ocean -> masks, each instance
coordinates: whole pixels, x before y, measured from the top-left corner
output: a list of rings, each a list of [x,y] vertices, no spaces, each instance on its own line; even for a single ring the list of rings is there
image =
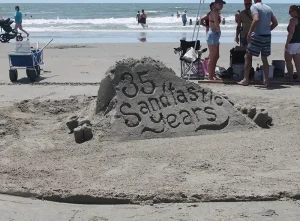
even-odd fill
[[[23,15],[23,26],[31,35],[31,39],[45,42],[53,38],[55,43],[96,43],[141,42],[177,42],[183,38],[188,40],[192,38],[194,26],[182,26],[181,18],[173,17],[171,15],[176,15],[177,11],[181,13],[187,9],[188,20],[191,19],[195,22],[199,4],[138,4],[75,4],[19,4]],[[226,4],[221,12],[226,21],[226,25],[221,25],[222,33],[221,42],[234,43],[235,30],[236,26],[234,16],[237,10],[244,10],[244,4]],[[279,26],[273,32],[273,42],[278,43],[285,43],[287,33],[286,31],[289,19],[289,4],[269,4],[273,10],[279,22]],[[7,18],[13,18],[15,4],[0,4],[0,16]],[[135,18],[138,10],[140,11],[144,8],[148,16],[147,22],[149,27],[145,29],[138,25]],[[199,39],[205,42],[205,29],[201,26],[199,34]],[[207,13],[209,8],[208,4],[203,4],[202,15]]]

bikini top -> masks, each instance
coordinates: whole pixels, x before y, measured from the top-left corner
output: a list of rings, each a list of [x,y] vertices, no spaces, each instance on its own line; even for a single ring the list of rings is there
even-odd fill
[[[219,14],[218,21],[220,24],[221,22],[221,16]],[[212,23],[214,23],[214,20],[208,20]]]

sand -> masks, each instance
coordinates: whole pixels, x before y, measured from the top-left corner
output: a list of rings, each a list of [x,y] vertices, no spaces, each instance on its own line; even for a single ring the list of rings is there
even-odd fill
[[[46,72],[42,74],[41,80],[33,85],[29,84],[24,72],[20,72],[21,80],[19,84],[13,85],[8,81],[8,61],[6,53],[13,48],[13,44],[1,44],[0,99],[0,192],[61,202],[113,204],[128,203],[146,204],[159,203],[176,203],[256,201],[298,200],[299,196],[300,165],[299,156],[300,107],[299,86],[284,85],[267,88],[256,86],[244,87],[232,85],[204,85],[216,92],[224,93],[235,103],[267,108],[274,120],[274,126],[270,129],[245,130],[185,137],[152,139],[121,142],[111,140],[107,141],[101,140],[99,134],[93,140],[80,144],[76,144],[66,125],[67,118],[74,114],[90,115],[96,107],[97,94],[100,82],[108,68],[118,60],[130,57],[138,58],[149,56],[162,61],[179,75],[179,61],[172,49],[177,44],[152,44],[118,44],[88,45],[84,47],[56,46],[45,51]],[[229,63],[229,50],[233,45],[222,45],[220,64],[226,67]],[[282,45],[274,45],[272,59],[282,59]]]
[[[164,221],[168,220],[177,221],[197,221],[201,220],[210,221],[230,220],[265,221],[299,220],[300,213],[300,201],[255,202],[243,202],[229,203],[231,202],[221,203],[217,202],[211,203],[178,204],[138,205],[77,205],[60,203],[56,203],[23,198],[4,195],[0,195],[0,221],[15,220],[30,221],[34,220],[53,221],[61,220],[66,221],[117,221],[122,220],[138,221],[142,220],[153,221]]]

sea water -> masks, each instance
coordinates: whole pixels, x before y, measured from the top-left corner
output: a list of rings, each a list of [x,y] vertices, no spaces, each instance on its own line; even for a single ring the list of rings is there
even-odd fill
[[[181,39],[191,40],[194,32],[194,26],[183,26],[181,19],[176,17],[177,12],[181,13],[187,9],[188,20],[192,19],[194,25],[198,10],[198,4],[183,4],[181,3],[171,4],[83,4],[19,4],[23,15],[23,26],[31,35],[31,39],[45,42],[53,38],[55,43],[107,43],[130,42],[177,42]],[[221,26],[222,32],[221,42],[226,43],[234,43],[236,25],[234,17],[237,10],[244,10],[244,4],[225,4],[221,16],[225,18],[226,24]],[[286,39],[287,31],[286,31],[289,19],[289,4],[268,4],[273,10],[279,22],[279,26],[272,32],[272,43],[284,43]],[[0,16],[7,18],[13,18],[15,4],[0,4]],[[147,23],[149,28],[143,29],[136,21],[136,17],[137,11],[140,11],[144,8],[148,16]],[[200,26],[199,39],[205,43],[205,28]],[[206,14],[209,8],[208,4],[203,5],[202,15]]]

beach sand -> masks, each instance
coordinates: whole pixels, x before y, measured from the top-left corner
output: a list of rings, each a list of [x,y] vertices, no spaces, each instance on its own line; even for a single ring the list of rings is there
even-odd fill
[[[267,108],[274,121],[274,126],[270,129],[260,129],[248,131],[238,131],[199,136],[129,141],[125,142],[103,141],[96,137],[91,141],[77,146],[65,125],[65,121],[70,115],[87,111],[95,104],[100,82],[108,68],[117,61],[129,57],[138,58],[149,56],[161,61],[180,75],[179,57],[173,53],[173,48],[179,44],[143,43],[137,44],[58,45],[52,45],[45,50],[44,59],[46,65],[40,81],[30,85],[23,70],[19,74],[20,83],[10,84],[8,76],[8,62],[7,53],[13,49],[14,44],[1,44],[0,96],[0,192],[2,193],[55,201],[75,203],[95,203],[110,204],[137,203],[141,204],[168,203],[174,209],[179,209],[173,203],[221,202],[250,201],[295,201],[293,206],[299,207],[296,201],[300,199],[300,148],[300,87],[296,85],[283,85],[266,88],[258,86],[245,87],[234,85],[206,84],[214,91],[224,93],[234,102],[243,105],[251,105]],[[209,220],[250,220],[269,220],[284,220],[287,215],[279,206],[267,206],[265,202],[262,207],[273,209],[277,215],[265,216],[258,211],[258,215],[252,210],[244,216],[232,217],[229,206],[221,206],[226,212],[221,218],[218,213]],[[229,64],[229,51],[234,45],[224,44],[221,48],[221,55],[219,65],[227,68]],[[270,60],[282,60],[284,45],[274,43]],[[168,217],[164,217],[158,210],[154,211],[157,219],[150,219],[152,211],[147,209],[144,220],[172,220],[172,212],[170,208]],[[173,220],[205,220],[189,216],[183,219],[181,215],[176,216]],[[299,211],[291,209],[290,220],[298,220]],[[128,215],[123,220],[141,220],[138,218],[130,218],[131,212],[123,212]],[[85,215],[86,220],[93,220],[93,213]],[[26,215],[23,220],[30,220],[30,214]],[[249,202],[248,207],[256,207]],[[236,211],[246,211],[240,207]],[[106,220],[119,220],[115,217]],[[254,65],[259,62],[255,58]],[[212,208],[220,208],[215,204]],[[12,213],[9,218],[15,218]]]
[[[94,82],[100,82],[106,70],[118,60],[131,57],[139,59],[144,56],[148,56],[161,61],[165,63],[168,67],[173,69],[176,73],[180,74],[180,68],[178,55],[174,54],[173,48],[179,47],[181,45],[174,43],[130,43],[112,44],[98,44],[76,45],[51,45],[44,51],[45,71],[52,71],[42,76],[42,82]],[[14,43],[9,44],[1,44],[0,47],[1,54],[0,55],[1,63],[0,78],[0,82],[9,82],[8,73],[9,70],[7,53],[12,50],[14,50]],[[230,59],[230,50],[236,45],[230,44],[221,44],[220,49],[220,58],[218,65],[222,67],[228,68]],[[283,60],[284,44],[272,44],[272,55],[269,60]],[[253,62],[253,66],[256,67],[257,63],[261,64],[260,58],[255,58]],[[27,81],[21,78],[26,77],[25,71],[19,75],[19,79]],[[203,48],[207,47],[207,45],[203,44]],[[204,56],[207,56],[207,52]]]

